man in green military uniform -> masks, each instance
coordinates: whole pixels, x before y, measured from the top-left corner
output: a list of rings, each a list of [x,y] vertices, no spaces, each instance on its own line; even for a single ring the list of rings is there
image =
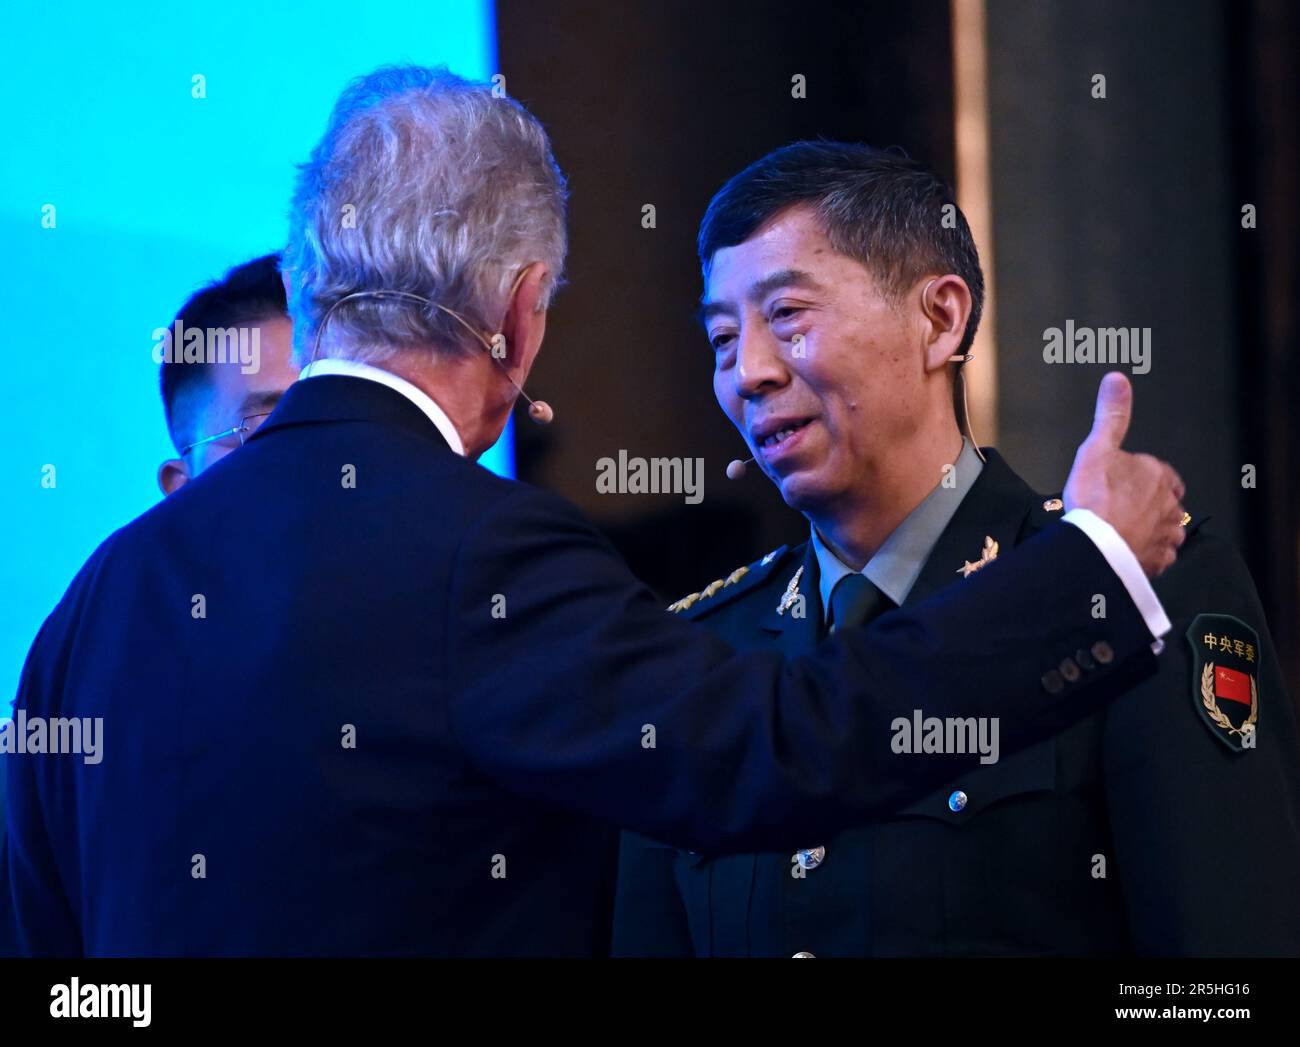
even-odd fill
[[[824,840],[793,840],[779,853],[714,856],[684,852],[629,834],[622,847],[614,948],[619,955],[1300,955],[1300,765],[1294,719],[1253,583],[1235,551],[1195,519],[1186,518],[1187,540],[1176,563],[1154,586],[1174,625],[1157,674],[1106,710],[1032,749],[999,760],[996,724],[926,722],[926,694],[917,694],[915,718],[895,720],[897,759],[914,760],[955,745],[980,746],[981,766],[891,819]],[[715,393],[765,472],[812,525],[809,542],[775,551],[673,606],[739,646],[791,654],[812,649],[827,632],[940,593],[1061,518],[1062,500],[1030,489],[993,449],[978,450],[961,432],[961,374],[979,318],[984,284],[971,234],[946,187],[913,161],[860,146],[802,142],[770,154],[731,180],[711,203],[699,236],[706,286],[703,317],[715,355]],[[1045,692],[1056,693],[1112,654],[1080,631],[1078,650],[1042,677]],[[1123,410],[1128,384],[1110,377],[1100,403]],[[1035,622],[1024,622],[1023,644],[1035,645]]]

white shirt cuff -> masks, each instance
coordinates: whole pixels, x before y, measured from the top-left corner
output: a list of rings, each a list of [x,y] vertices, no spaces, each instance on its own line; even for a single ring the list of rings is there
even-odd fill
[[[1092,540],[1124,585],[1154,638],[1152,649],[1158,655],[1164,647],[1163,637],[1170,632],[1172,627],[1166,613],[1135,555],[1114,527],[1090,510],[1083,508],[1074,508],[1063,515],[1062,519],[1078,527]]]

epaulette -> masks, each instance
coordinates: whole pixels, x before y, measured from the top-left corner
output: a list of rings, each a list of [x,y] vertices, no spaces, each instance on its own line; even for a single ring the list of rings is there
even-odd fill
[[[1032,514],[1034,525],[1040,528],[1047,525],[1054,519],[1059,519],[1064,511],[1062,496],[1058,494],[1042,500],[1041,508],[1036,506]],[[1196,516],[1184,511],[1182,524],[1189,536],[1195,533],[1200,526],[1211,517],[1207,514]]]
[[[667,609],[673,613],[689,613],[690,617],[718,607],[747,591],[765,580],[780,563],[789,550],[789,546],[783,545],[749,565],[740,567],[724,578],[717,579],[700,591],[684,597],[669,605]]]

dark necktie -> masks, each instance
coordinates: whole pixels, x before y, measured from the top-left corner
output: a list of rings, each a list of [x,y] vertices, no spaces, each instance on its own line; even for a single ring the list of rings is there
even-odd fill
[[[878,616],[895,607],[894,602],[866,577],[860,573],[852,573],[841,578],[832,589],[830,600],[833,633],[841,628],[868,624]]]

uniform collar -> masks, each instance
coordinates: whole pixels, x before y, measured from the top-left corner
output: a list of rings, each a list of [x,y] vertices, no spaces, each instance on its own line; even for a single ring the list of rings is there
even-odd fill
[[[983,470],[984,463],[971,443],[963,438],[963,446],[952,472],[953,486],[946,486],[941,482],[908,515],[888,537],[861,572],[899,607],[906,600],[941,537]],[[824,544],[816,528],[811,527],[811,542],[819,570],[819,586],[823,615],[828,613],[830,594],[836,582],[854,571]]]
[[[935,544],[905,600],[910,606],[954,583],[996,557],[1000,549],[1009,550],[1025,538],[1030,531],[1044,527],[1059,519],[1059,512],[1035,512],[1043,503],[1042,498],[1019,476],[993,448],[983,448],[986,461],[980,475]]]
[[[760,622],[762,629],[776,635],[774,641],[776,649],[790,656],[798,655],[814,647],[825,628],[825,616],[820,604],[812,602],[808,594],[815,591],[819,571],[817,559],[811,541],[792,550],[764,588],[762,600],[769,601]]]
[[[464,457],[465,453],[463,442],[449,417],[430,396],[406,379],[376,366],[348,359],[328,358],[315,360],[302,369],[298,381],[328,375],[360,378],[379,383],[399,393],[418,407],[434,425],[455,453]]]

